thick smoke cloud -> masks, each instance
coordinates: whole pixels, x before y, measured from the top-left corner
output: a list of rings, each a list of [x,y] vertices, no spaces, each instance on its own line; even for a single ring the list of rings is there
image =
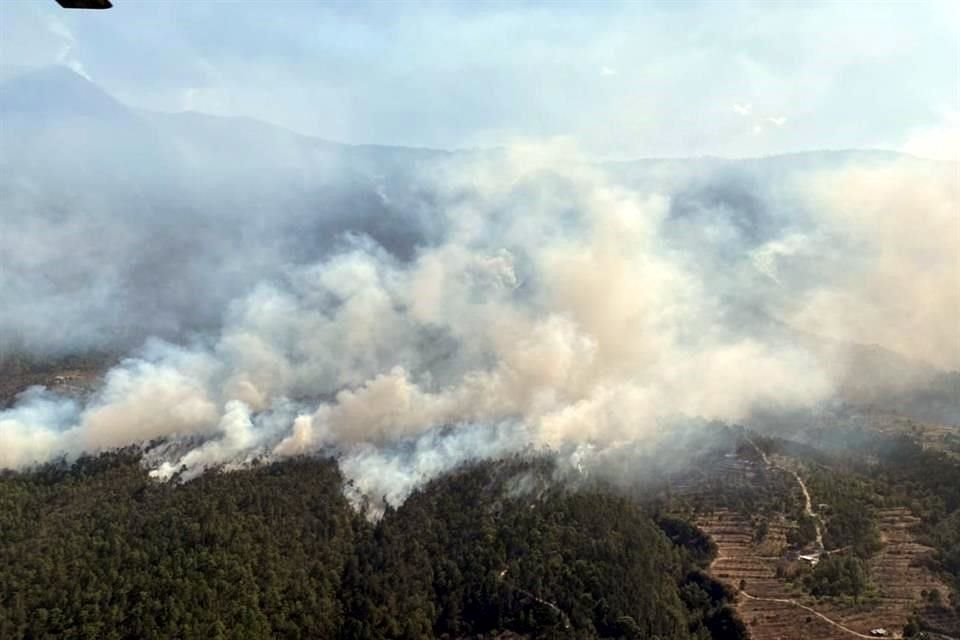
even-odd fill
[[[761,408],[795,409],[813,406],[834,396],[851,375],[868,378],[872,372],[851,371],[855,343],[873,343],[897,352],[922,371],[960,368],[957,336],[960,239],[955,168],[896,157],[827,156],[751,163],[653,163],[630,166],[594,166],[553,145],[518,145],[493,153],[448,155],[316,148],[291,144],[267,156],[301,160],[316,173],[300,197],[270,199],[284,170],[264,177],[257,207],[231,200],[230,188],[252,193],[235,164],[179,182],[168,175],[143,179],[137,186],[182,183],[191,193],[145,193],[151,209],[172,201],[212,203],[218,193],[237,207],[214,206],[196,218],[164,208],[162,222],[137,209],[135,225],[115,203],[46,213],[18,229],[5,213],[4,247],[37,246],[41,256],[61,256],[63,270],[83,274],[78,297],[63,297],[64,282],[49,278],[28,251],[10,253],[1,285],[12,310],[2,321],[4,345],[46,353],[101,346],[116,330],[134,343],[156,333],[108,372],[97,392],[82,401],[31,388],[0,416],[0,467],[20,467],[56,457],[154,440],[146,459],[156,478],[191,477],[208,467],[321,452],[338,454],[353,496],[401,501],[419,482],[467,459],[546,447],[583,453],[669,437],[674,419],[684,416],[739,421]],[[112,236],[100,252],[88,253],[97,227]],[[139,301],[166,314],[159,324],[135,306]],[[314,209],[305,208],[310,195],[324,194]],[[60,216],[60,233],[44,235]]]
[[[789,322],[815,333],[842,340],[877,344],[944,369],[960,369],[960,177],[954,164],[920,171],[916,166],[902,163],[877,167],[853,167],[812,177],[809,190],[810,208],[818,217],[817,221],[849,246],[855,258],[844,262],[842,269],[801,301],[788,313]],[[800,242],[787,250],[796,255],[816,256],[816,243]]]
[[[346,229],[367,235],[398,258],[409,259],[415,245],[437,236],[431,202],[412,193],[410,174],[446,153],[343,147],[254,122],[190,114],[158,114],[131,110],[72,72],[55,67],[0,83],[0,300],[0,357],[21,352],[56,355],[84,350],[120,352],[137,346],[151,335],[180,342],[187,333],[216,331],[230,302],[246,295],[259,282],[269,283],[284,277],[289,267],[313,264],[338,246]]]

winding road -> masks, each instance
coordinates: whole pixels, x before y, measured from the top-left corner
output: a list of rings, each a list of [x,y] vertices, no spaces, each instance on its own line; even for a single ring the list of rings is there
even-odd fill
[[[804,481],[796,471],[782,467],[772,462],[767,455],[749,436],[745,435],[744,437],[759,455],[767,468],[780,470],[794,476],[801,489],[805,499],[804,511],[807,516],[813,519],[816,531],[817,556],[825,552],[823,542],[822,529],[819,516],[813,510],[812,500],[808,489]],[[851,635],[861,638],[874,639],[875,636],[864,634],[851,629],[808,606],[793,599],[770,598],[754,596],[741,589],[739,593],[749,600],[772,602],[792,605],[802,609],[816,616],[831,625]]]
[[[787,604],[798,607],[814,615],[833,626],[853,636],[875,640],[876,636],[861,633],[849,628],[808,606],[802,604],[792,599],[769,598],[754,596],[745,591],[741,590],[739,593],[750,600],[771,602]]]
[[[837,549],[830,551],[824,550],[821,521],[817,513],[813,511],[812,500],[806,484],[796,471],[781,466],[771,461],[765,452],[748,435],[744,434],[746,440],[758,454],[767,468],[780,470],[792,475],[800,486],[804,496],[805,504],[804,508],[805,514],[813,519],[816,530],[817,555],[833,553],[844,549]],[[739,593],[747,599],[760,602],[764,601],[791,605],[804,610],[848,634],[856,637],[875,640],[876,636],[860,633],[793,599],[773,598],[755,596],[741,589]],[[960,640],[951,636],[933,632],[927,632],[930,639],[951,640]],[[897,635],[891,636],[895,638],[901,636]]]
[[[804,511],[807,516],[813,519],[816,532],[817,555],[823,554],[824,550],[822,530],[820,519],[818,515],[813,510],[811,497],[807,487],[803,480],[796,471],[782,467],[770,461],[767,455],[748,435],[744,434],[744,437],[760,456],[766,467],[773,469],[777,469],[790,474],[795,478],[803,493],[805,502]]]
[[[498,574],[498,579],[510,588],[520,593],[525,595],[540,604],[549,608],[562,617],[564,625],[564,629],[570,629],[571,625],[569,618],[564,611],[560,609],[557,605],[541,598],[527,590],[520,588],[504,579],[509,569],[505,568]]]
[[[773,468],[777,468],[791,474],[796,479],[802,490],[805,500],[805,514],[809,517],[813,519],[815,525],[816,535],[816,542],[819,553],[823,553],[824,549],[821,525],[819,516],[813,510],[811,497],[807,488],[800,475],[795,471],[787,469],[772,464]]]

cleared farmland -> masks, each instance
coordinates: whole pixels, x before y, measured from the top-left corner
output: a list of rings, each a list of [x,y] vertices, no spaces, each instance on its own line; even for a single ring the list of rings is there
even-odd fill
[[[905,507],[882,509],[876,514],[882,547],[868,562],[871,593],[858,601],[851,598],[815,598],[801,589],[801,577],[811,569],[787,543],[788,531],[796,524],[787,513],[767,514],[763,519],[763,536],[758,536],[758,516],[727,509],[716,509],[699,513],[695,521],[717,543],[717,557],[709,569],[715,577],[741,590],[737,604],[738,611],[755,640],[803,640],[814,638],[827,640],[856,637],[871,637],[871,630],[884,628],[893,636],[898,636],[912,615],[919,613],[928,626],[945,634],[955,635],[960,626],[955,613],[932,603],[930,593],[936,593],[945,603],[951,590],[928,566],[926,560],[934,550],[918,542],[916,531],[919,520]],[[763,483],[776,476],[777,469],[768,469],[769,473],[742,473],[739,482]],[[727,474],[736,472],[737,465],[727,464]],[[745,470],[752,466],[746,462],[739,467]]]

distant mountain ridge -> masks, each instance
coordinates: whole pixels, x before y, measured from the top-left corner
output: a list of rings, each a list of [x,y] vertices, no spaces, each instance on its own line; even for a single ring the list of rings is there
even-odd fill
[[[144,335],[172,336],[218,323],[227,302],[250,287],[248,273],[273,278],[277,264],[315,261],[349,230],[369,235],[396,255],[409,257],[415,244],[432,233],[409,202],[411,174],[424,164],[448,157],[448,152],[399,148],[351,146],[316,139],[252,120],[189,113],[171,114],[142,111],[125,106],[90,81],[68,69],[59,66],[22,74],[0,83],[0,248],[8,275],[0,283],[6,299],[19,300],[18,311],[30,316],[29,322],[0,318],[0,335],[29,349],[39,346],[41,336],[65,335],[61,340],[82,349],[138,343]],[[114,306],[112,324],[89,332],[80,320],[93,315],[104,317],[103,304]],[[69,308],[81,310],[76,322],[63,322]],[[113,301],[104,300],[106,286]]]
[[[6,116],[27,113],[35,117],[43,117],[69,115],[82,115],[96,117],[117,117],[130,110],[93,82],[66,67],[54,66],[15,75],[0,83],[0,113]]]
[[[370,152],[400,153],[409,155],[492,153],[498,152],[499,148],[477,149],[447,149],[376,144],[338,142],[294,131],[283,126],[243,116],[224,116],[195,111],[166,112],[137,109],[124,104],[94,82],[65,66],[56,65],[40,68],[7,68],[0,76],[0,116],[27,112],[33,115],[53,116],[66,114],[116,118],[121,112],[155,120],[170,118],[182,120],[205,121],[208,126],[228,128],[230,123],[282,137],[292,138],[322,146],[343,147]],[[897,151],[876,149],[839,149],[789,152],[767,156],[734,158],[710,155],[685,158],[668,158],[656,157],[600,161],[604,166],[625,168],[634,165],[670,165],[680,163],[714,165],[776,161],[783,163],[819,163],[828,155],[838,160],[865,159],[887,160],[897,158],[945,164],[941,161],[928,160]]]
[[[217,327],[228,304],[258,282],[283,279],[287,265],[312,264],[352,233],[368,235],[401,262],[444,235],[437,183],[452,164],[476,157],[497,157],[501,150],[461,151],[344,144],[307,136],[251,119],[194,113],[160,113],[130,108],[87,79],[63,66],[16,74],[0,83],[0,244],[6,270],[0,277],[0,295],[13,302],[17,313],[0,315],[0,353],[122,351],[151,335],[174,338]],[[655,159],[602,163],[609,176],[635,189],[666,190],[672,197],[665,239],[676,250],[693,252],[716,273],[722,274],[748,250],[797,223],[791,204],[765,202],[765,186],[803,170],[895,160],[917,163],[929,162],[893,152],[850,150],[800,153],[754,159]],[[732,301],[730,322],[746,322],[786,343],[803,342],[796,334],[755,315],[752,287],[734,279],[718,296]],[[923,377],[933,375],[923,366],[860,348],[854,360],[871,363],[888,362],[894,388],[901,373]],[[729,241],[701,235],[721,215]],[[537,189],[565,188],[547,175]],[[813,351],[829,352],[825,342],[809,338]]]

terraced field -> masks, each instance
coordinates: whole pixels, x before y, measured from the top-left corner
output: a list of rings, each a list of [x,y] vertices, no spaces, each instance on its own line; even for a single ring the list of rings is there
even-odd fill
[[[828,640],[858,637],[869,638],[872,629],[883,628],[898,636],[911,614],[919,610],[927,621],[943,632],[956,636],[960,624],[955,615],[928,605],[922,596],[935,588],[947,599],[949,588],[920,562],[932,549],[918,543],[913,532],[917,519],[905,508],[883,510],[878,514],[883,547],[869,562],[870,576],[880,595],[873,603],[856,605],[827,600],[819,601],[778,575],[778,565],[788,573],[791,563],[785,560],[786,532],[791,523],[782,516],[769,522],[766,538],[760,543],[754,542],[755,525],[748,516],[728,510],[719,510],[698,516],[698,525],[715,540],[719,554],[711,567],[712,574],[736,588],[743,587],[736,607],[755,640],[807,640],[813,638]]]
[[[870,415],[870,428],[881,434],[889,436],[907,436],[915,440],[925,448],[941,451],[955,458],[960,460],[960,430],[955,426],[936,423],[927,423],[914,420],[895,415]]]
[[[718,555],[710,569],[713,575],[735,587],[744,586],[743,591],[753,597],[748,597],[742,593],[737,604],[740,616],[748,626],[754,640],[796,640],[846,638],[851,636],[811,613],[789,602],[802,597],[799,590],[793,589],[787,581],[777,578],[776,566],[782,557],[778,551],[785,547],[786,521],[770,523],[766,541],[760,545],[754,544],[753,523],[744,515],[726,510],[720,510],[699,519],[697,524],[713,538],[717,545]]]
[[[925,606],[924,595],[935,589],[946,597],[951,589],[919,562],[933,550],[917,542],[913,530],[920,521],[905,508],[885,509],[878,513],[879,526],[884,546],[869,562],[871,579],[881,592],[879,604],[869,611],[859,612],[829,604],[822,607],[822,611],[856,629],[863,629],[878,626],[900,629],[908,616],[916,609],[922,609],[927,622],[938,622],[937,627],[948,633],[960,632],[960,622],[955,615],[947,615],[946,611],[934,611],[932,607]],[[876,625],[875,620],[882,620],[883,624]],[[902,619],[898,627],[894,624]]]

